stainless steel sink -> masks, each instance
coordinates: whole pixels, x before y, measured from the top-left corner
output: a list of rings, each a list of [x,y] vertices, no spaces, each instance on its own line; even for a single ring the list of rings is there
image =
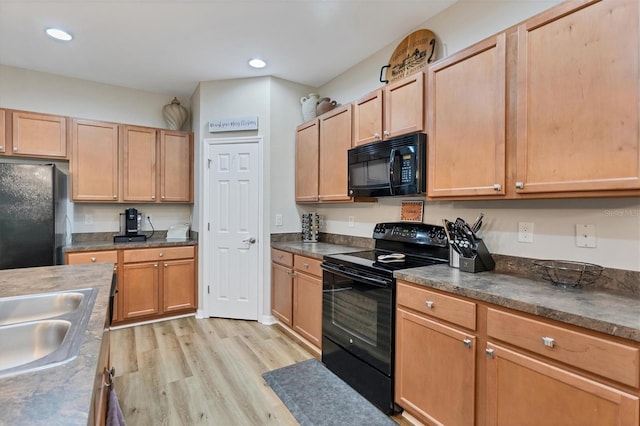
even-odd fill
[[[98,291],[97,287],[77,290],[7,298],[0,298],[0,378],[12,375],[40,370],[65,363],[76,357],[83,341]]]
[[[79,307],[85,296],[82,292],[72,291],[74,292],[60,292],[34,295],[5,298],[0,299],[0,325],[4,325],[55,317],[73,311]]]

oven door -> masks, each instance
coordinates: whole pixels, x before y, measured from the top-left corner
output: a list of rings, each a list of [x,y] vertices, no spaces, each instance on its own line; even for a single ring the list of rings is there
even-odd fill
[[[379,277],[346,267],[324,262],[322,266],[323,272],[323,337],[330,340],[340,347],[388,376],[392,375],[394,299],[393,293],[394,279]]]

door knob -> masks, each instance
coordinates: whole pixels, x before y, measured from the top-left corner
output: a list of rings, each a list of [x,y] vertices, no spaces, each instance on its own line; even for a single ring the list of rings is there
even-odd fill
[[[256,241],[256,239],[252,237],[242,240],[242,243],[247,244],[254,244]]]

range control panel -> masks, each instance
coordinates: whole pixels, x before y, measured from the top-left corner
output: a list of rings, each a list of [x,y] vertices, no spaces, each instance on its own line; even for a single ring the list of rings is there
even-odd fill
[[[444,227],[435,225],[420,223],[394,222],[389,223],[379,223],[375,225],[373,233],[373,238],[379,240],[404,242],[408,243],[428,245],[440,247],[447,247],[448,243]]]

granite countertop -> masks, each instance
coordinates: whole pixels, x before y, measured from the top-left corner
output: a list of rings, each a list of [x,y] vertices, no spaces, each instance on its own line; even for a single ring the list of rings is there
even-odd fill
[[[65,364],[33,372],[0,378],[0,425],[50,425],[54,424],[75,425],[87,425],[89,413],[93,403],[93,389],[107,312],[114,265],[113,263],[53,266],[46,267],[0,270],[0,297],[6,297],[94,287],[99,289],[78,356]]]
[[[402,270],[394,272],[394,277],[417,284],[473,299],[551,319],[618,337],[640,342],[640,298],[633,295],[617,293],[605,290],[583,289],[565,289],[540,279],[494,272],[468,273],[444,264]],[[366,248],[326,243],[305,243],[297,241],[271,243],[275,248],[319,259],[328,254],[344,253],[367,250]]]
[[[64,253],[80,252],[106,250],[130,249],[137,248],[170,247],[175,246],[197,245],[197,241],[192,239],[184,240],[172,240],[168,241],[164,239],[154,239],[143,242],[137,242],[115,243],[111,241],[96,241],[73,243],[64,247]]]
[[[277,249],[287,251],[296,254],[302,255],[320,260],[322,260],[324,255],[354,252],[366,250],[366,248],[320,242],[310,243],[311,242],[293,241],[288,241],[284,242],[277,242],[271,243],[271,247]]]
[[[629,295],[599,290],[562,288],[543,280],[491,272],[469,273],[444,265],[431,266],[401,270],[394,273],[395,278],[504,307],[559,321],[592,330],[640,342],[640,298]]]

